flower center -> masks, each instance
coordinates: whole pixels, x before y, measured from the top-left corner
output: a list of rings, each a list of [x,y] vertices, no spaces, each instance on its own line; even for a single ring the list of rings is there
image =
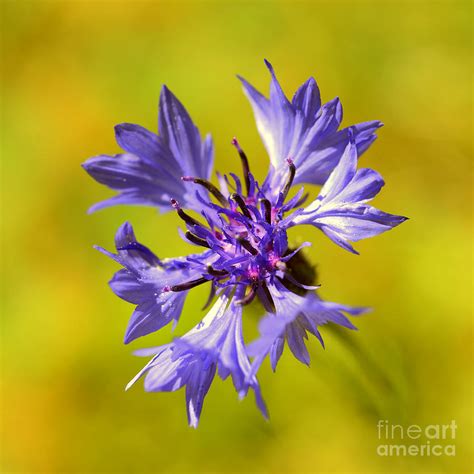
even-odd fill
[[[187,228],[184,237],[193,244],[207,248],[209,253],[207,266],[202,269],[202,277],[179,285],[166,287],[164,291],[184,291],[208,281],[212,282],[212,295],[219,288],[236,286],[241,296],[240,304],[248,304],[257,296],[268,311],[274,312],[275,307],[267,285],[277,278],[293,291],[300,293],[305,290],[305,285],[313,283],[315,275],[310,276],[312,270],[304,257],[296,258],[299,249],[293,251],[288,248],[286,228],[281,223],[284,213],[302,204],[301,192],[286,204],[284,204],[295,176],[296,170],[294,163],[288,158],[288,177],[277,199],[272,200],[268,198],[251,173],[246,155],[235,138],[231,141],[240,155],[245,185],[245,193],[240,178],[233,174],[222,177],[220,189],[205,179],[189,176],[181,177],[184,182],[196,184],[206,189],[210,196],[214,197],[217,203],[205,199],[197,191],[196,196],[203,204],[202,216],[206,221],[206,225],[183,210],[175,199],[170,201]]]

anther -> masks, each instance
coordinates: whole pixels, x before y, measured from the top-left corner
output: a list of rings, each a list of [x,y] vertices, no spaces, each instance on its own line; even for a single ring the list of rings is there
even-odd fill
[[[248,161],[247,157],[245,153],[240,146],[238,140],[234,137],[231,142],[233,146],[237,149],[238,152],[241,160],[243,171],[247,192],[248,194],[250,191],[250,177],[249,179],[250,170]]]
[[[242,197],[238,194],[234,192],[231,196],[231,200],[232,199],[237,203],[240,208],[242,212],[247,218],[252,219],[252,216],[245,202]]]
[[[192,182],[196,184],[200,185],[207,189],[221,204],[222,206],[227,207],[228,203],[225,197],[217,187],[213,184],[207,180],[200,178],[189,176],[184,176],[180,179],[186,182]]]
[[[248,252],[255,256],[258,255],[258,250],[253,247],[250,243],[249,241],[242,237],[238,237],[237,240]]]
[[[207,271],[209,275],[217,277],[222,277],[228,275],[228,272],[224,270],[218,270],[212,267],[212,265],[208,265],[210,266],[207,266]]]
[[[269,200],[267,199],[262,199],[261,202],[263,208],[265,220],[267,223],[271,224],[272,219],[271,212],[271,204]]]
[[[295,176],[296,170],[296,168],[292,159],[290,158],[286,159],[289,169],[289,174],[286,182],[282,192],[283,197],[286,198],[293,182]]]
[[[309,193],[307,193],[303,195],[294,205],[295,209],[297,207],[300,207],[306,201],[309,196]]]
[[[173,207],[177,212],[177,213],[182,220],[188,224],[192,226],[202,226],[202,224],[198,221],[189,215],[181,208],[179,204],[175,199],[171,199],[171,203]]]
[[[208,280],[202,277],[197,279],[193,280],[180,284],[167,287],[166,286],[166,290],[170,291],[175,292],[185,291],[195,287],[204,283],[208,282]]]
[[[197,245],[205,247],[210,248],[210,246],[206,240],[199,237],[193,234],[189,231],[186,231],[185,236],[189,241]]]

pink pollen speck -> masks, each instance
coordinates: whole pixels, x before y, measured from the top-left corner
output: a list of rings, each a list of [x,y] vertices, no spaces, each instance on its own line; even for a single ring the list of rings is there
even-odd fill
[[[253,270],[249,270],[248,273],[249,278],[255,280],[259,277],[259,273],[258,270],[252,269]]]
[[[241,152],[241,148],[239,143],[237,139],[236,138],[235,136],[232,140],[232,145],[236,147],[239,152]]]

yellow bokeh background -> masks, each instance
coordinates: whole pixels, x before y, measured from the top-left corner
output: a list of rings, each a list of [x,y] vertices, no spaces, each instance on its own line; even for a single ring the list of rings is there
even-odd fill
[[[472,412],[472,262],[471,258],[472,218],[472,7],[470,2],[434,1],[179,2],[125,1],[2,1],[2,227],[3,249],[2,294],[2,411],[1,472],[47,473],[146,472],[172,473],[461,472],[471,472]],[[87,215],[88,206],[113,194],[85,175],[79,163],[98,153],[118,153],[112,125],[129,121],[156,130],[158,93],[163,82],[182,100],[203,133],[211,130],[216,144],[216,169],[239,172],[239,162],[229,142],[235,134],[244,146],[257,177],[263,178],[268,161],[235,73],[239,73],[265,92],[270,80],[262,59],[270,59],[288,96],[312,74],[318,80],[324,102],[339,95],[345,110],[344,125],[377,118],[385,123],[376,142],[360,161],[382,173],[388,183],[374,203],[384,210],[409,216],[411,220],[389,233],[356,244],[360,257],[345,252],[312,228],[292,232],[293,241],[313,240],[308,256],[318,264],[323,298],[348,304],[373,306],[373,312],[356,320],[357,333],[323,328],[326,350],[310,338],[311,368],[298,363],[286,350],[275,375],[265,363],[259,376],[272,421],[263,421],[250,396],[240,403],[229,381],[216,380],[207,396],[199,429],[187,428],[183,393],[146,394],[140,385],[125,393],[124,386],[145,362],[131,355],[133,349],[163,343],[172,337],[170,327],[124,347],[122,338],[132,307],[112,294],[106,283],[117,267],[92,248],[94,243],[112,249],[114,232],[125,219],[133,223],[138,237],[162,258],[186,254],[191,248],[177,237],[178,220],[174,214],[159,215],[153,208],[118,207]],[[378,457],[377,420],[404,425],[457,422],[456,456]],[[206,290],[196,289],[187,301],[178,335],[199,321]],[[258,307],[245,316],[249,334],[254,334]]]

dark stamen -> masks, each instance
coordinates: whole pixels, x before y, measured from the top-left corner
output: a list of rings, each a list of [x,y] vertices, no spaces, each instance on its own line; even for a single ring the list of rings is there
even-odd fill
[[[243,171],[244,178],[247,190],[247,193],[251,192],[250,191],[250,180],[249,176],[250,172],[249,165],[247,157],[245,153],[240,146],[240,145],[235,136],[232,140],[232,145],[235,146],[238,152],[241,159]]]
[[[238,194],[234,192],[231,196],[232,199],[237,203],[240,208],[242,212],[247,218],[252,219],[252,216],[245,202],[242,197]]]
[[[241,299],[236,302],[236,304],[244,306],[250,304],[254,299],[256,295],[256,290],[254,286],[253,285],[250,289],[249,293],[246,295]]]
[[[168,291],[179,292],[188,290],[204,283],[210,281],[202,277],[197,279],[186,282],[178,285],[170,286]]]
[[[293,182],[295,176],[296,170],[296,168],[293,162],[290,158],[289,159],[288,157],[287,162],[289,169],[289,174],[285,185],[282,192],[283,197],[286,198]]]
[[[171,199],[171,203],[174,209],[176,209],[177,213],[182,220],[188,224],[192,226],[203,226],[201,223],[189,215],[183,210],[182,209],[179,204],[175,199]]]
[[[267,199],[262,199],[261,202],[262,205],[264,210],[264,216],[267,223],[271,224],[272,217],[271,216],[271,204],[269,200]]]
[[[210,246],[206,240],[199,237],[193,234],[189,231],[186,231],[185,236],[189,241],[197,245],[205,247],[210,248]]]
[[[227,207],[228,203],[225,197],[221,192],[215,185],[208,181],[204,179],[195,177],[188,176],[184,176],[180,179],[186,182],[192,182],[196,184],[200,185],[206,188],[222,205],[222,206]]]
[[[207,271],[209,275],[217,277],[222,277],[227,275],[228,273],[228,272],[224,270],[220,270],[213,268],[210,264],[207,268]]]
[[[258,255],[258,251],[251,245],[249,241],[242,237],[238,237],[237,240],[248,252],[255,256]]]
[[[307,193],[303,195],[294,205],[295,208],[301,206],[306,201],[309,196],[309,193]]]

